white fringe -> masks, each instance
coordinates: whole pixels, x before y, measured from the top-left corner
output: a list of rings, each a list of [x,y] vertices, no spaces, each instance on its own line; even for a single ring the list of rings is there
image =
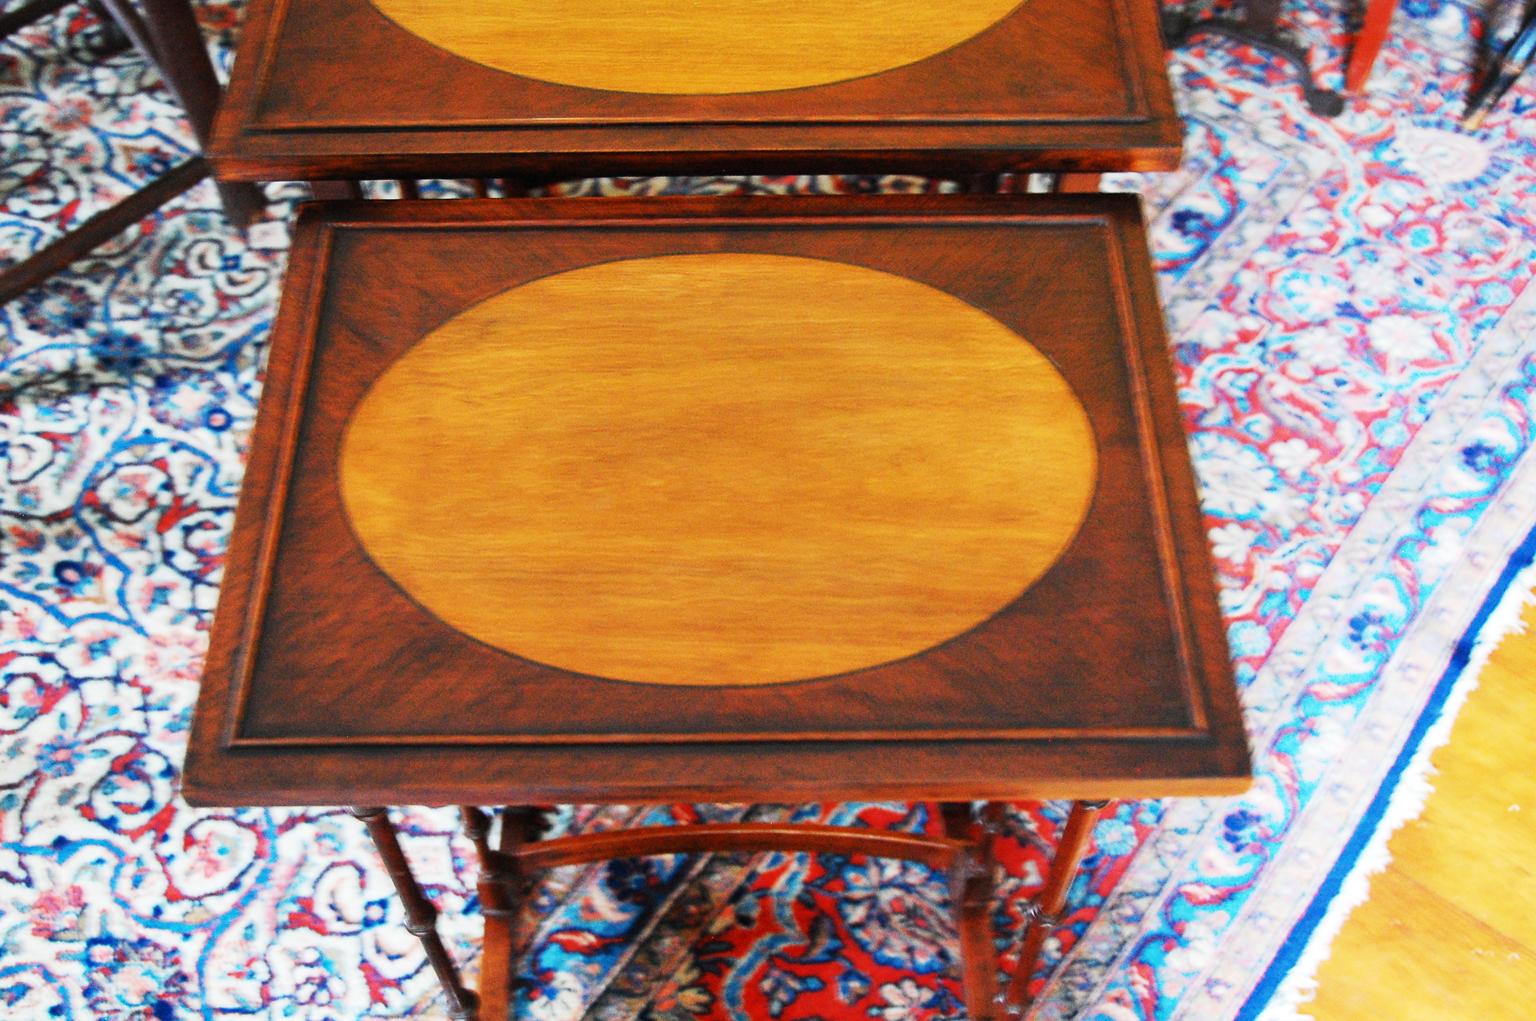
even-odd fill
[[[1371,877],[1387,868],[1392,858],[1387,844],[1398,829],[1421,815],[1428,797],[1434,791],[1432,756],[1448,742],[1456,719],[1470,694],[1478,687],[1480,675],[1490,656],[1506,637],[1525,631],[1522,621],[1525,608],[1536,603],[1536,563],[1519,572],[1475,639],[1469,661],[1445,702],[1439,718],[1431,726],[1391,796],[1383,818],[1311,936],[1304,951],[1260,1017],[1258,1021],[1316,1021],[1304,1008],[1317,994],[1317,971],[1330,954],[1331,946],[1350,914],[1369,897]]]

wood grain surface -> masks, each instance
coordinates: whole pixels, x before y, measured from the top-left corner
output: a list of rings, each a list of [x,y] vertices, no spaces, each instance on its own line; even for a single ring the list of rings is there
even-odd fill
[[[699,0],[683,5],[671,0],[623,0],[598,5],[537,2],[533,0],[372,0],[375,6],[406,30],[451,52],[487,66],[541,80],[580,87],[657,94],[699,94],[767,91],[820,85],[890,70],[942,52],[989,28],[1021,4],[1015,0],[831,0]]]
[[[952,295],[897,275],[825,260],[742,253],[712,253],[611,262],[538,279],[477,305],[435,331],[390,368],[356,409],[344,441],[339,475],[350,520],[373,559],[413,597],[456,628],[508,652],[579,673],[621,680],[680,684],[762,684],[833,675],[913,655],[970,629],[1011,602],[1055,561],[1086,515],[1095,477],[1095,443],[1086,413],[1059,372],[1017,333]]]
[[[1349,917],[1320,970],[1315,999],[1301,1008],[1318,1021],[1477,1021],[1528,1016],[1531,986],[1536,985],[1536,869],[1529,850],[1536,845],[1536,748],[1530,739],[1536,717],[1536,605],[1523,614],[1524,632],[1508,636],[1488,661],[1445,746],[1433,756],[1435,789],[1419,818],[1405,825],[1390,841],[1391,865],[1371,880],[1369,900]]]
[[[545,803],[591,801],[1078,798],[1232,792],[1247,784],[1248,759],[1180,414],[1134,196],[957,196],[320,203],[301,213],[221,592],[182,791],[199,804]],[[914,656],[798,683],[679,686],[613,681],[524,658],[475,639],[426,610],[378,565],[349,521],[339,465],[354,412],[423,339],[485,301],[608,264],[720,257],[803,259],[909,279],[961,301],[964,311],[925,315],[909,284],[886,304],[889,362],[926,357],[903,338],[909,320],[935,343],[956,343],[924,321],[996,320],[1020,358],[1031,344],[1070,386],[1090,424],[1097,463],[1092,499],[1075,537],[1036,581],[976,626]],[[978,487],[943,379],[951,370],[977,394],[974,421],[996,424],[1012,363],[991,354],[996,383],[961,365],[881,382],[907,400],[942,398],[931,428],[962,440],[960,461],[903,484]],[[805,372],[805,420],[827,430],[846,411],[864,438],[840,458],[855,467],[886,449],[879,412],[848,379],[840,389]],[[551,384],[529,377],[477,423],[482,435],[503,415],[533,417],[511,406]],[[654,357],[730,332],[680,331],[658,318]],[[754,285],[748,277],[707,302],[735,321]],[[810,309],[863,308],[826,284],[820,265]],[[673,407],[655,422],[688,430],[693,444],[721,442]],[[778,445],[770,400],[743,436]],[[526,454],[509,450],[486,468],[532,477]],[[863,337],[865,362],[876,362],[870,323],[853,320],[839,336]],[[855,644],[887,622],[874,614],[843,624]],[[624,470],[641,479],[649,447],[633,438],[615,450],[640,459]],[[988,571],[964,560],[934,571],[926,584],[945,594],[950,570]],[[794,324],[778,345],[802,351],[816,330]],[[914,512],[895,499],[877,513],[905,528]],[[982,559],[1020,555],[970,538]],[[962,523],[987,502],[973,494],[958,503]],[[791,291],[777,295],[779,319],[796,313]],[[463,382],[465,368],[449,359],[440,366],[449,381]],[[419,442],[405,423],[393,435],[400,450]],[[928,436],[902,425],[918,455]],[[647,406],[628,394],[618,404],[636,415]],[[570,435],[580,418],[556,401]],[[670,486],[673,466],[661,461],[653,473]],[[772,381],[761,392],[782,399],[786,383]],[[617,440],[577,436],[592,450]],[[561,483],[567,500],[581,487],[576,477]],[[776,376],[793,375],[793,364],[773,361]],[[791,506],[789,515],[835,514]],[[685,474],[685,493],[704,484]]]

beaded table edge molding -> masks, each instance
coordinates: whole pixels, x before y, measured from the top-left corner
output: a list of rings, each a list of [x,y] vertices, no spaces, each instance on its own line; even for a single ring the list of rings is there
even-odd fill
[[[1215,793],[1236,789],[1248,773],[1242,731],[1194,485],[1134,199],[1117,196],[1016,198],[894,196],[885,198],[472,201],[312,206],[302,218],[231,548],[188,765],[187,792],[196,799],[269,803],[379,802],[502,803],[514,785],[527,801],[756,800],[770,793],[813,800],[908,798],[967,799]],[[709,699],[678,702],[664,687],[606,682],[496,653],[423,613],[359,555],[355,534],[342,515],[332,440],[361,389],[394,355],[372,339],[343,360],[308,360],[323,305],[334,308],[342,293],[323,294],[330,252],[380,252],[370,263],[346,254],[339,286],[383,285],[409,306],[384,311],[362,291],[345,329],[393,331],[395,351],[474,296],[505,289],[506,274],[548,275],[551,259],[600,261],[626,255],[747,245],[761,251],[846,251],[853,261],[903,263],[907,236],[925,238],[911,268],[1009,303],[1068,377],[1098,423],[1102,478],[1083,532],[1061,561],[1013,604],[1022,608],[936,650],[886,666],[791,686],[780,696],[754,688],[709,688]],[[1032,665],[990,697],[965,677],[1025,647]],[[1076,346],[1042,326],[1059,316],[1124,348]],[[307,639],[294,628],[320,620],[332,585],[347,593],[346,609],[323,616],[330,639]],[[533,692],[590,717],[566,723],[534,714]],[[469,246],[460,254],[412,260],[428,237]],[[433,672],[428,702],[397,681],[398,671]],[[278,538],[300,542],[305,570],[282,569]],[[986,273],[973,264],[981,241],[996,249]],[[1067,687],[1029,682],[1055,672],[1079,677]],[[1026,271],[1038,282],[1024,303],[1014,282]],[[1113,639],[1087,645],[1069,638],[1084,629]],[[493,259],[471,254],[500,232]],[[295,686],[295,669],[326,683]],[[304,428],[322,429],[321,440],[303,441]]]

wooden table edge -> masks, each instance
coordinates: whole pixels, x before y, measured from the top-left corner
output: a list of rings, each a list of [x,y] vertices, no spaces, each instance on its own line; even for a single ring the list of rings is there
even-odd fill
[[[370,787],[362,776],[375,762],[376,750],[356,750],[341,783],[279,783],[280,793],[246,778],[309,760],[321,749],[238,749],[229,726],[239,698],[228,681],[209,683],[206,677],[196,708],[200,717],[217,716],[218,725],[194,726],[183,787],[189,802],[200,805],[270,804],[463,802],[478,794],[485,803],[515,801],[526,794],[527,801],[758,800],[783,792],[817,801],[867,798],[966,800],[1023,800],[1039,797],[1140,797],[1235,793],[1247,788],[1251,772],[1235,693],[1217,692],[1209,727],[1201,736],[1178,739],[1190,757],[1168,775],[1148,774],[1151,768],[1122,757],[1120,774],[1062,779],[1045,771],[999,783],[996,778],[979,779],[960,762],[949,779],[874,787],[820,780],[798,786],[783,783],[666,785],[647,780],[617,790],[606,780],[601,791],[574,784],[559,786],[501,779],[455,786],[450,796],[442,786],[404,781]],[[1100,221],[1121,246],[1143,236],[1139,200],[1134,195],[1032,196],[1026,203],[1010,196],[880,196],[746,197],[609,199],[591,203],[573,199],[466,200],[454,202],[305,203],[300,212],[290,273],[305,275],[298,287],[310,286],[324,270],[327,247],[334,231],[406,224],[429,227],[471,223],[487,225],[486,210],[496,211],[495,223],[538,225],[682,222],[728,218],[787,223],[805,219],[916,215],[930,218],[1071,216]],[[461,753],[488,760],[536,762],[540,751],[502,750]],[[870,754],[895,754],[923,743],[917,738],[865,743],[860,749]],[[446,749],[426,743],[397,751],[425,763]],[[301,327],[293,311],[280,316],[274,335]],[[999,744],[1003,750],[1050,747],[1050,741]],[[1208,553],[1183,571],[1187,583],[1208,561]],[[1156,320],[1156,310],[1137,306],[1137,319]],[[1138,742],[1130,737],[1105,742],[1123,749]],[[751,755],[753,744],[731,746]],[[209,667],[221,661],[215,648]],[[957,741],[979,748],[987,742]],[[822,751],[837,744],[817,742]]]
[[[535,186],[564,180],[622,176],[835,174],[852,175],[906,174],[948,180],[983,173],[1076,172],[1171,172],[1182,162],[1182,132],[1128,147],[1074,148],[1044,142],[1016,148],[939,149],[916,151],[889,149],[836,149],[734,152],[707,150],[586,152],[536,149],[442,153],[423,148],[385,155],[338,147],[335,152],[269,155],[236,139],[216,135],[208,154],[217,179],[229,182],[264,182],[280,180],[374,180],[402,177],[444,179],[509,176]]]
[[[1137,778],[1041,778],[1004,786],[983,783],[909,784],[862,787],[823,785],[777,785],[749,791],[728,787],[669,787],[638,785],[617,789],[606,783],[602,790],[559,786],[514,786],[480,782],[455,785],[452,792],[401,785],[344,785],[277,796],[241,781],[202,783],[184,774],[179,793],[189,805],[199,808],[294,807],[360,804],[447,806],[459,804],[599,804],[688,803],[748,804],[770,800],[812,804],[876,801],[915,802],[1016,802],[1058,800],[1137,800],[1182,797],[1225,797],[1243,795],[1253,787],[1253,772],[1245,769],[1220,776]]]

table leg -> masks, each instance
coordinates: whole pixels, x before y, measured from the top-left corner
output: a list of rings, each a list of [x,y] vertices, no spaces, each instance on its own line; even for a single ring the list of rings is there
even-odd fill
[[[480,865],[477,877],[477,888],[483,915],[507,917],[516,912],[515,886],[518,877],[508,875],[493,866],[489,842],[490,816],[482,810],[472,806],[461,806],[460,810],[465,834],[475,846]]]
[[[28,0],[30,1],[0,12],[0,39],[5,38],[33,22],[53,14],[68,5],[73,0]]]
[[[962,983],[967,1016],[975,1021],[994,1021],[999,1015],[998,961],[990,914],[993,898],[995,870],[995,840],[1001,829],[1002,804],[986,803],[977,811],[969,802],[945,802],[941,807],[945,833],[951,838],[972,841],[976,853],[958,858],[951,874],[951,894],[957,908],[962,970]]]
[[[362,199],[366,197],[359,181],[349,180],[336,180],[322,179],[308,182],[312,198],[319,201],[330,201]]]
[[[385,807],[352,808],[350,813],[364,822],[400,898],[407,918],[405,929],[418,937],[445,992],[448,1002],[448,1016],[456,1021],[478,1021],[478,996],[463,985],[455,965],[436,930],[437,909],[425,895],[413,876]]]
[[[512,966],[515,952],[521,944],[518,923],[524,900],[531,888],[527,878],[508,866],[508,859],[496,856],[491,849],[489,837],[491,816],[477,807],[461,806],[465,832],[474,845],[480,862],[477,884],[484,922],[479,990],[482,1014],[500,1021],[509,1015],[514,986]],[[534,836],[523,810],[509,808],[503,815],[499,842],[501,851],[508,851]]]
[[[481,864],[477,885],[485,921],[479,989],[481,1016],[498,1021],[510,1017],[519,982],[513,966],[527,939],[521,927],[525,919],[524,904],[532,892],[532,876],[520,868],[514,852],[523,845],[538,841],[548,829],[547,808],[535,806],[507,807],[502,810],[497,850],[491,851],[489,838],[490,816],[479,808],[461,806],[467,835],[475,845]]]
[[[1362,90],[1384,43],[1397,5],[1397,0],[1367,0],[1364,24],[1353,42],[1345,74],[1345,91],[1354,94]]]
[[[965,194],[999,194],[1002,190],[1003,175],[996,173],[979,173],[967,175],[959,180],[960,190]]]
[[[1094,826],[1107,801],[1078,801],[1073,804],[1048,873],[1045,887],[1026,909],[1027,920],[1019,956],[1009,983],[1006,997],[1008,1013],[1013,1017],[1022,1017],[1030,1004],[1028,986],[1046,938],[1057,923],[1073,879],[1084,855]]]
[[[1053,193],[1069,194],[1084,193],[1096,193],[1100,190],[1101,174],[1090,172],[1064,172],[1053,175],[1051,189]]]

